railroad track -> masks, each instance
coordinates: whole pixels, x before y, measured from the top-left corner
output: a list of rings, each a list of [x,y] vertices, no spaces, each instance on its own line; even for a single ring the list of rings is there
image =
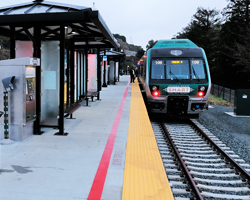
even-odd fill
[[[175,122],[151,122],[166,171],[174,195],[176,200],[197,199],[218,199],[216,200],[224,199],[250,199],[250,165],[248,164],[231,150],[196,120],[187,120],[189,121]]]

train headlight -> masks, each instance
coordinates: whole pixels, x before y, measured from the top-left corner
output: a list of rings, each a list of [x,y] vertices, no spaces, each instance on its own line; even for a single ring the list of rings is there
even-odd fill
[[[159,90],[160,92],[159,85],[153,85],[148,87],[150,87],[150,90],[153,97],[157,97],[161,95],[160,94]]]
[[[208,87],[203,85],[199,85],[201,86],[198,86],[198,94],[197,92],[198,97],[202,97],[206,95],[207,89]]]
[[[202,86],[199,88],[201,89],[199,90],[204,92],[206,88],[203,86]]]
[[[154,91],[158,89],[157,86],[152,86],[152,90]]]

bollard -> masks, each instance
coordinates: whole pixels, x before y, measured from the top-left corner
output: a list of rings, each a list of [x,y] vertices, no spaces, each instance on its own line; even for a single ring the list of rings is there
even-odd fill
[[[12,76],[2,79],[2,82],[5,90],[4,93],[4,138],[1,142],[0,140],[0,144],[5,145],[11,144],[15,142],[9,139],[9,121],[8,102],[8,92],[12,91],[14,89],[13,84],[15,77],[16,76]]]
[[[8,109],[8,92],[4,92],[4,140],[0,141],[0,144],[5,145],[12,144],[15,142],[11,140],[9,138],[9,124]]]
[[[8,92],[4,92],[4,139],[9,139],[9,131],[8,116]]]

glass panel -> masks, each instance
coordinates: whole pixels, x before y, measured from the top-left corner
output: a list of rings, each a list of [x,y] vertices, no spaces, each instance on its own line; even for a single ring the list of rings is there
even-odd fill
[[[56,7],[54,7],[46,11],[48,13],[53,13],[64,12],[68,12],[67,9],[60,8]]]
[[[89,79],[88,84],[88,90],[92,90],[96,91],[97,87],[97,70],[96,55],[94,54],[88,54],[88,81]],[[112,62],[115,63],[112,61],[110,61],[110,62],[112,66]]]
[[[41,124],[44,125],[58,125],[58,121],[57,117],[59,114],[59,69],[60,63],[59,58],[60,56],[59,41],[44,41],[42,42],[41,55],[41,71],[42,69],[41,78],[41,94],[42,92],[41,99]]]
[[[16,41],[16,58],[29,57],[33,57],[33,45],[32,41]]]
[[[164,64],[164,60],[154,60],[152,61],[152,65],[151,78],[154,79],[165,79]]]
[[[65,49],[65,60],[64,75],[64,103],[67,103],[67,94],[68,96],[67,91],[67,61],[68,63],[67,56],[67,49]]]
[[[44,5],[36,5],[35,7],[28,11],[30,12],[28,12],[29,14],[36,13],[44,13],[51,7]]]
[[[203,60],[191,60],[191,67],[192,75],[192,79],[205,79],[205,74]]]
[[[87,72],[86,67],[87,69],[86,64],[86,54],[84,54],[84,69],[83,67],[84,71],[84,81],[83,79],[84,83],[84,94],[86,94],[87,85],[86,84],[87,80],[86,82],[87,76]]]
[[[26,11],[30,9],[30,7],[22,7],[24,8],[19,8],[13,9],[8,12],[8,15],[14,15],[17,14],[15,15],[20,14],[25,14]]]
[[[81,64],[80,57],[80,53],[78,53],[78,65],[77,63],[78,69],[78,101],[80,98],[81,93],[80,95],[81,90],[80,92],[81,89],[81,85],[80,87],[81,82],[80,84],[81,80]]]
[[[77,52],[75,52],[74,57],[75,55],[74,60],[74,102],[78,101],[77,100],[77,97],[78,96],[77,93],[78,95],[77,91],[78,93],[77,86],[78,86],[77,83],[77,77],[78,79],[77,72]]]
[[[168,79],[184,79],[188,79],[190,78],[189,65],[189,61],[187,60],[166,60],[167,78]]]

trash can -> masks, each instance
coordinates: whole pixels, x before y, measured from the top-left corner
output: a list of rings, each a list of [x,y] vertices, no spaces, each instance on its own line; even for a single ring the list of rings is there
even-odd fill
[[[243,115],[250,116],[250,89],[239,89],[235,90],[234,109],[234,113],[237,115]]]

